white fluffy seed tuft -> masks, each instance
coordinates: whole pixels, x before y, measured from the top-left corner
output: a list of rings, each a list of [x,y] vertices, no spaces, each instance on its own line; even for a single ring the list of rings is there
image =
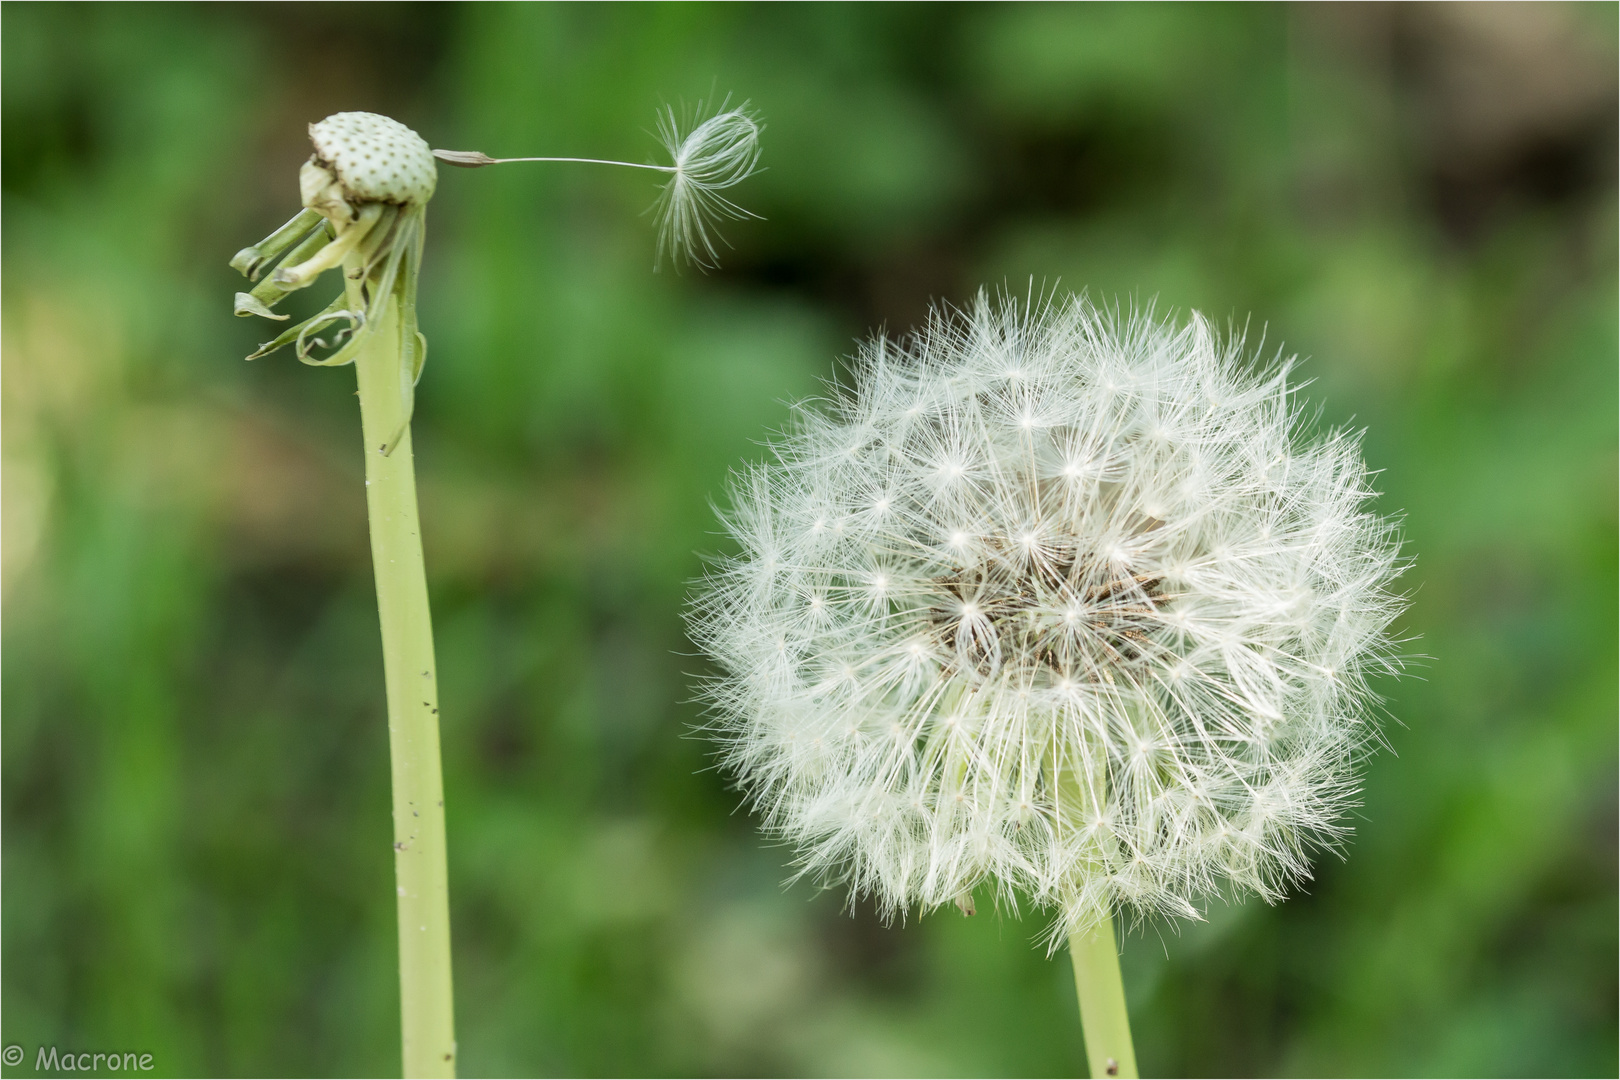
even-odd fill
[[[673,162],[672,178],[664,185],[656,209],[659,222],[658,257],[682,258],[701,267],[715,267],[719,260],[711,221],[723,218],[736,220],[758,217],[721,194],[749,177],[758,167],[761,124],[746,102],[737,108],[727,109],[682,133],[682,126],[671,106],[659,118],[659,135]]]
[[[774,833],[798,846],[803,873],[874,896],[889,915],[958,900],[986,883],[1009,905],[1020,891],[1056,913],[1051,942],[1118,910],[1198,918],[1198,904],[1227,886],[1274,901],[1308,876],[1311,851],[1340,841],[1357,790],[1352,765],[1377,737],[1368,674],[1401,666],[1386,629],[1404,605],[1391,586],[1403,567],[1394,526],[1367,508],[1373,494],[1355,436],[1341,431],[1307,443],[1286,363],[1258,371],[1245,362],[1241,339],[1218,340],[1196,314],[1186,326],[1099,311],[1078,297],[1026,311],[981,297],[965,315],[939,311],[909,343],[874,338],[856,356],[855,388],[824,409],[801,408],[796,429],[774,448],[775,461],[736,476],[727,524],[743,553],[719,562],[693,606],[693,634],[724,672],[705,687],[725,756]]]

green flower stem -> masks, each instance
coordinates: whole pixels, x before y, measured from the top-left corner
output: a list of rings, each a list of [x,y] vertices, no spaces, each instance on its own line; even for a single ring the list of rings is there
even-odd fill
[[[1097,1078],[1138,1076],[1110,911],[1098,908],[1089,926],[1072,934],[1069,939],[1081,1019],[1091,1076]],[[1054,744],[1052,770],[1055,776],[1060,828],[1077,829],[1107,801],[1107,776],[1102,748],[1093,741],[1089,747],[1091,764],[1089,775],[1062,761]],[[1100,850],[1090,870],[1101,873],[1105,864]]]
[[[390,455],[380,451],[404,421],[401,400],[401,314],[399,300],[392,300],[356,358],[365,452],[368,514],[383,644],[391,756],[404,1076],[409,1077],[454,1077],[455,1049],[444,813],[434,652],[419,525],[411,439],[408,427]],[[350,308],[359,311],[358,282],[349,277]]]
[[[1090,928],[1076,932],[1069,939],[1083,1030],[1091,1076],[1095,1078],[1112,1077],[1137,1078],[1138,1074],[1111,917],[1099,912],[1099,918]]]

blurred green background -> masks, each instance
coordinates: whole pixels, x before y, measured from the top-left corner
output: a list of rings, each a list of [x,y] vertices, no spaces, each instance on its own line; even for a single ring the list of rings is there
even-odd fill
[[[444,173],[430,216],[423,324],[432,344],[417,416],[418,463],[441,669],[460,1044],[463,1074],[1076,1075],[1084,1061],[1068,966],[1036,948],[1040,916],[943,914],[885,928],[867,905],[784,882],[791,853],[764,841],[699,738],[681,609],[701,552],[723,548],[710,506],[734,465],[873,328],[907,329],[935,298],[966,301],[979,285],[1054,285],[1231,321],[1303,355],[1325,423],[1364,425],[1386,512],[1405,514],[1414,604],[1400,627],[1428,659],[1411,679],[1388,683],[1390,749],[1370,763],[1354,844],[1286,905],[1214,905],[1205,924],[1137,928],[1122,961],[1144,1070],[1162,1075],[1612,1075],[1616,1073],[1616,5],[1048,6],[6,5],[3,11],[4,354],[3,1031],[31,1072],[36,1048],[150,1051],[160,1075],[386,1075],[399,1065],[386,731],[351,373],[243,358],[267,331],[231,315],[231,255],[293,213],[307,122],[346,108],[387,112],[446,148],[655,159],[654,109],[733,93],[765,115],[764,172],[737,195],[767,220],[734,225],[720,273],[654,273],[647,175],[569,165]]]

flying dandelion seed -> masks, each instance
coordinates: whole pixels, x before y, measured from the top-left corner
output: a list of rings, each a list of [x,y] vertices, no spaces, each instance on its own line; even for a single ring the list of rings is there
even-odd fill
[[[1352,766],[1376,735],[1368,675],[1400,667],[1387,628],[1404,603],[1390,588],[1403,566],[1393,525],[1370,512],[1369,476],[1354,435],[1341,432],[1307,443],[1287,362],[1259,372],[1245,364],[1241,340],[1218,340],[1198,315],[1179,330],[1148,315],[1108,314],[1077,298],[1025,309],[981,296],[962,317],[938,310],[909,344],[874,338],[856,356],[855,386],[824,410],[805,408],[770,462],[739,474],[726,521],[743,554],[720,562],[693,605],[693,634],[724,671],[705,688],[725,757],[774,833],[796,845],[803,873],[874,896],[888,915],[955,902],[970,911],[972,890],[987,883],[1007,905],[1019,889],[1053,912],[1052,945],[1115,911],[1197,917],[1199,903],[1227,884],[1274,901],[1308,876],[1311,850],[1339,842],[1357,789]]]
[[[682,124],[671,106],[658,116],[658,136],[672,160],[670,165],[641,164],[603,159],[572,157],[533,157],[493,158],[480,152],[434,150],[435,157],[465,169],[520,162],[569,162],[639,168],[670,174],[654,207],[658,223],[658,256],[709,269],[719,265],[714,224],[719,219],[739,220],[760,217],[738,205],[724,193],[758,170],[762,124],[746,102],[735,108],[726,108],[682,133]]]

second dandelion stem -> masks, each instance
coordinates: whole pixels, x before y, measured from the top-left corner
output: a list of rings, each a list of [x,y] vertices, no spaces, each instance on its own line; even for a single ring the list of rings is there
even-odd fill
[[[400,301],[392,296],[356,360],[365,450],[368,514],[383,645],[391,758],[404,1076],[409,1077],[454,1077],[455,1055],[444,810],[434,652],[417,506],[411,438],[401,396],[402,326]],[[352,275],[348,281],[351,307],[360,309],[359,285]],[[350,259],[345,272],[365,271],[357,259]]]
[[[1111,918],[1102,913],[1093,925],[1072,935],[1069,940],[1087,1055],[1092,1077],[1138,1077],[1138,1073]]]
[[[1082,1028],[1092,1078],[1138,1077],[1111,912],[1101,905],[1094,910],[1088,923],[1069,937]],[[1053,768],[1060,821],[1071,828],[1083,828],[1103,811],[1107,803],[1108,777],[1103,749],[1095,739],[1081,740],[1082,752],[1078,759],[1062,762],[1055,746]],[[1105,864],[1102,851],[1094,849],[1093,872],[1102,872]]]

